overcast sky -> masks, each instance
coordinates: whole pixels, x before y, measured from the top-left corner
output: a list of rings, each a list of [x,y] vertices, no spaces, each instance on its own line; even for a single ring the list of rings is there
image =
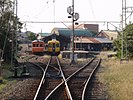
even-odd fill
[[[18,17],[19,17],[21,21],[39,21],[48,22],[67,21],[71,21],[71,19],[68,19],[67,7],[72,5],[72,0],[55,0],[55,3],[53,3],[53,0],[18,0]],[[78,12],[80,16],[79,20],[77,21],[116,21],[120,22],[121,18],[120,16],[122,12],[122,0],[74,0],[75,4],[75,12]],[[66,27],[69,25],[71,25],[71,23],[59,23],[61,24],[53,23],[31,23],[26,23],[24,30],[25,32],[27,27],[27,30],[35,32],[41,32],[42,29],[42,32],[51,32],[52,28],[55,27]],[[127,0],[127,6],[133,7],[133,0]],[[107,27],[106,23],[100,23],[100,29],[106,29]],[[119,26],[119,24],[114,24],[113,22],[114,25]],[[109,28],[113,28],[110,24]],[[80,24],[82,24],[81,22]]]

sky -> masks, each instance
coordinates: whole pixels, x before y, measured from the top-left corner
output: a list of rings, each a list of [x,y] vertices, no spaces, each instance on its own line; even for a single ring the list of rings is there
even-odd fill
[[[31,31],[36,33],[41,32],[51,32],[51,30],[55,27],[63,28],[67,28],[68,26],[72,25],[72,23],[62,23],[65,21],[69,21],[71,22],[72,19],[67,17],[70,15],[67,12],[67,7],[71,6],[72,4],[72,0],[18,0],[18,10],[17,14],[20,19],[24,24],[24,27],[22,31]],[[79,24],[99,24],[99,30],[103,29],[107,29],[107,21],[111,23],[112,24],[108,24],[109,29],[114,29],[113,25],[120,27],[120,23],[113,23],[113,21],[121,22],[122,6],[122,0],[74,0],[75,8],[75,12],[79,13],[79,17],[80,16],[77,22],[79,22]],[[61,22],[59,23],[26,23],[26,21],[30,21],[37,22],[37,21],[42,22]],[[127,0],[127,6],[131,7],[132,6],[133,8],[133,0]],[[130,21],[133,18],[129,18]],[[100,23],[97,22],[101,21],[100,22]],[[53,2],[54,1],[56,2]]]

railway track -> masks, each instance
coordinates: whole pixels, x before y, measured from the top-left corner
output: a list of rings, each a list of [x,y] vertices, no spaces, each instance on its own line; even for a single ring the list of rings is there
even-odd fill
[[[45,100],[54,100],[56,97],[56,100],[81,100],[81,99],[83,100],[87,98],[86,90],[87,90],[89,82],[90,82],[91,78],[93,75],[93,74],[99,65],[101,60],[99,59],[100,60],[96,59],[97,60],[93,59],[91,60],[86,64],[73,73],[73,74],[66,78],[66,80],[59,84],[48,96]],[[69,99],[67,96],[67,95],[62,96],[61,93],[65,93],[66,89],[65,91],[65,83],[67,87],[68,85],[67,93],[68,91],[71,96]]]
[[[55,89],[57,85],[58,86],[63,80],[64,83],[65,79],[64,74],[61,67],[59,59],[57,57],[53,57],[53,59],[56,59],[57,61],[58,66],[55,66],[55,68],[53,67],[54,65],[50,65],[50,64],[52,60],[52,56],[51,57],[48,62],[47,66],[46,66],[44,70],[42,67],[43,73],[43,75],[37,90],[35,95],[34,100],[42,100],[47,99],[47,98],[51,91]],[[65,95],[69,95],[68,91],[67,93],[64,93]],[[53,66],[51,67],[49,66]],[[65,87],[67,87],[66,85]],[[68,97],[70,96],[66,96]]]
[[[54,56],[54,57],[51,56],[47,64],[43,64],[43,67],[41,64],[41,66],[37,64],[35,65],[38,67],[42,70],[43,75],[38,86],[38,88],[35,94],[34,99],[35,100],[55,100],[56,97],[56,100],[90,100],[94,99],[97,100],[97,95],[95,91],[92,92],[92,88],[89,87],[93,85],[92,84],[93,82],[95,85],[94,81],[90,83],[90,82],[92,79],[91,78],[93,75],[95,71],[99,65],[101,60],[99,59],[92,58],[94,59],[92,59],[87,63],[83,66],[81,67],[77,66],[76,68],[78,69],[75,69],[66,74],[63,71],[61,64],[58,58]],[[35,57],[30,57],[34,59],[34,60],[39,58]]]
[[[63,76],[62,78],[63,72],[64,71],[62,71],[59,59],[57,57],[53,57],[51,56],[47,64],[42,64],[41,60],[44,59],[38,56],[28,56],[24,58],[23,61],[24,62],[26,63],[27,62],[33,65],[29,65],[27,66],[31,66],[40,70],[41,69],[40,73],[37,74],[39,75],[33,75],[35,79],[36,77],[38,81],[37,83],[36,81],[36,86],[38,85],[38,89],[37,87],[36,92],[34,91],[31,93],[29,94],[33,95],[34,92],[35,97],[34,95],[34,100],[43,100],[55,87],[63,81],[63,78],[65,79]],[[36,87],[34,87],[33,86],[32,90],[35,90]],[[55,64],[55,60],[57,61]],[[58,64],[59,66],[56,65]],[[38,78],[41,77],[43,78]],[[31,73],[32,75],[32,72]]]

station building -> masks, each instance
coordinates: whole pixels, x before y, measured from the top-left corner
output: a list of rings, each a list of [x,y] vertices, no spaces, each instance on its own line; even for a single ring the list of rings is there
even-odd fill
[[[85,29],[81,28],[77,28],[79,29],[75,29],[74,34],[74,49],[77,50],[93,51],[97,51],[110,50],[113,48],[112,45],[112,41],[106,37],[97,36],[100,34],[98,32],[93,30],[93,31],[90,30],[86,28]],[[52,39],[53,36],[56,36],[56,39],[60,41],[61,45],[61,47],[60,45],[62,51],[65,50],[72,50],[72,38],[71,40],[72,36],[71,38],[72,34],[72,29],[70,28],[71,29],[67,28],[54,28],[51,33],[52,33],[51,35],[44,38],[44,42],[46,42],[51,39]]]
[[[119,38],[120,35],[118,34],[120,34],[119,31],[115,30],[101,30],[97,35],[98,37],[102,37],[107,38],[112,41],[114,41],[114,40]]]

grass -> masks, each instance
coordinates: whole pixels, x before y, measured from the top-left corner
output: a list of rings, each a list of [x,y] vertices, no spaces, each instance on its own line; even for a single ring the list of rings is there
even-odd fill
[[[0,93],[4,87],[5,88],[8,83],[12,81],[13,80],[8,79],[10,78],[8,77],[13,75],[13,73],[9,71],[10,65],[3,63],[5,64],[2,64],[3,69],[2,72],[2,77],[1,75],[0,80],[2,80],[2,82],[0,84]]]
[[[105,83],[107,87],[107,91],[109,95],[111,100],[132,100],[133,98],[133,94],[132,96],[133,92],[133,61],[125,62],[122,64],[120,64],[120,60],[114,59],[110,60],[108,60],[102,63],[102,67],[103,65],[105,69],[104,73],[101,74],[101,81]]]
[[[1,77],[0,79],[2,79],[2,83],[0,83],[0,91],[3,91],[1,90],[7,86],[5,85],[9,82]]]
[[[13,75],[14,74],[10,71],[9,70],[11,66],[10,64],[5,63],[1,66],[3,67],[2,71],[2,75],[3,79],[7,79],[8,77]]]
[[[12,84],[18,82],[15,80],[3,79],[2,78],[3,82],[1,83],[0,84],[0,94],[2,92],[5,87],[9,84]]]

